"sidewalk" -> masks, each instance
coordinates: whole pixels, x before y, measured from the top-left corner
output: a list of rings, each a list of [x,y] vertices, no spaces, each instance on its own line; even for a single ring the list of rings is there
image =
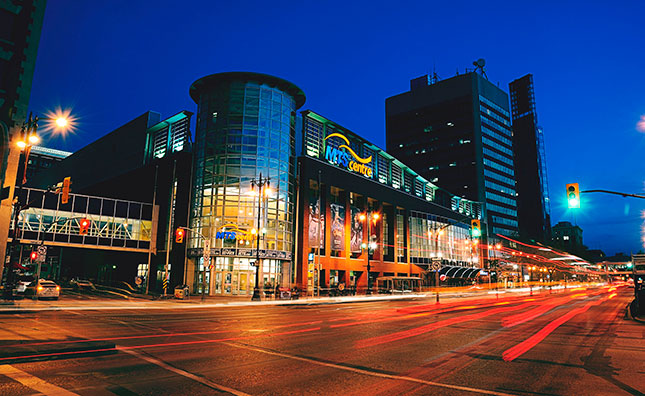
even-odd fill
[[[301,297],[295,300],[265,299],[261,301],[251,301],[251,296],[206,296],[203,301],[201,295],[193,296],[185,300],[179,300],[171,297],[153,300],[148,296],[126,300],[89,296],[74,296],[62,295],[59,300],[33,300],[29,298],[12,301],[0,301],[0,314],[48,311],[73,310],[150,309],[185,309],[248,306],[336,304],[394,300],[425,299],[434,302],[437,296],[433,293],[407,293],[396,295],[381,294],[368,296],[364,295],[333,297]],[[482,298],[495,298],[495,295],[487,290],[481,290],[467,293],[463,292],[452,293],[448,290],[439,294],[441,301],[447,299],[475,297]]]
[[[171,294],[164,298],[156,299],[147,295],[138,295],[134,298],[120,299],[88,295],[61,295],[60,300],[33,300],[29,298],[11,301],[0,300],[0,314],[20,313],[46,311],[77,310],[160,309],[186,309],[249,306],[337,304],[395,300],[423,299],[432,302],[436,302],[436,294],[433,290],[425,293],[385,294],[363,295],[332,297],[301,297],[295,300],[268,299],[264,298],[260,301],[251,301],[251,296],[207,296],[202,300],[201,295],[193,295],[185,300],[174,299]],[[480,299],[494,299],[512,296],[529,296],[531,292],[528,288],[491,290],[483,288],[466,290],[446,288],[439,291],[440,303],[446,300],[475,298]],[[532,292],[534,296],[550,293],[548,289],[540,289],[534,288]],[[554,289],[552,293],[559,293],[564,291]]]

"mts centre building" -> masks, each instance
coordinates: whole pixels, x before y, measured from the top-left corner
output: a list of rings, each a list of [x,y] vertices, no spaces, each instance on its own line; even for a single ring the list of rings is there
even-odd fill
[[[269,291],[277,286],[327,290],[340,286],[362,292],[379,278],[388,276],[419,277],[424,284],[436,283],[435,270],[454,279],[466,279],[475,275],[479,267],[481,250],[471,234],[471,220],[485,218],[480,204],[451,194],[427,181],[382,149],[321,115],[309,110],[300,110],[306,101],[303,91],[291,82],[265,74],[246,72],[229,72],[210,75],[195,81],[190,88],[190,95],[198,106],[193,154],[192,193],[187,240],[185,281],[197,291],[204,287],[210,295],[252,295],[255,284],[256,262],[261,287]],[[269,181],[260,188],[256,184],[261,175]]]

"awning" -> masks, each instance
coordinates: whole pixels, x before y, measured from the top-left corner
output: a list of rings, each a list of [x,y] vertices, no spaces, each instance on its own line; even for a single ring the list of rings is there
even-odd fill
[[[439,274],[444,275],[450,278],[464,278],[462,279],[472,278],[476,277],[480,270],[482,269],[478,268],[465,267],[457,266],[444,266],[439,270]]]

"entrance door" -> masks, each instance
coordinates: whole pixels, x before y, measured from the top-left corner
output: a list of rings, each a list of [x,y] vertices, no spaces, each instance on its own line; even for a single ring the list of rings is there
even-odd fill
[[[244,295],[248,294],[248,274],[245,272],[240,272],[239,293],[240,295]]]
[[[223,294],[230,295],[232,291],[232,275],[234,275],[230,272],[224,272],[223,275],[224,279],[224,283]]]
[[[215,281],[214,290],[215,294],[222,294],[222,272],[216,272],[215,275]]]

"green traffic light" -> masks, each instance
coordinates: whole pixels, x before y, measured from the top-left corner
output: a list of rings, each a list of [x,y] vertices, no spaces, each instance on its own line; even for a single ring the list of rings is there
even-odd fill
[[[481,233],[479,229],[473,229],[472,232],[472,236],[475,237],[480,237],[481,235]]]
[[[578,208],[580,207],[580,203],[578,199],[574,197],[570,197],[568,200],[568,207],[571,208]]]
[[[580,208],[579,186],[578,183],[571,183],[566,185],[566,193],[568,208]]]

